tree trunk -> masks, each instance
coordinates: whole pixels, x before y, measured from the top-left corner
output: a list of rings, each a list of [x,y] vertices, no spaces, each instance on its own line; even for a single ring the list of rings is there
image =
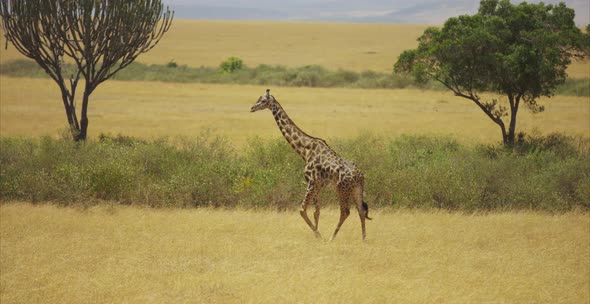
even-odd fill
[[[509,95],[510,111],[511,111],[510,116],[510,122],[508,132],[506,136],[505,145],[512,146],[514,145],[515,141],[516,129],[517,115],[519,107],[520,100],[520,96],[517,96]]]
[[[505,146],[509,145],[509,141],[507,131],[506,133],[506,129],[503,123],[498,125],[500,126],[502,135],[503,143]]]
[[[87,83],[87,87],[84,92],[83,96],[81,114],[79,133],[75,139],[75,141],[85,141],[87,137],[88,120],[87,115],[89,96],[91,93],[91,89],[88,88],[88,84]]]
[[[71,96],[70,96],[62,83],[58,83],[60,87],[62,94],[62,99],[66,116],[68,122],[69,130],[72,136],[72,139],[76,141],[80,132],[79,124],[77,118],[75,106]]]
[[[87,137],[87,133],[88,121],[87,117],[82,117],[80,121],[80,128],[77,132],[77,137],[76,135],[75,141],[85,141]]]

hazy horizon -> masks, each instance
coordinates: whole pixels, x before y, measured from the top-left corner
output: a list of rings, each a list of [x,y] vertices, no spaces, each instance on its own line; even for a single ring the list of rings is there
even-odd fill
[[[265,0],[219,0],[214,2],[209,0],[163,0],[175,13],[175,17],[181,19],[245,20],[302,21],[337,22],[379,23],[422,24],[441,24],[450,17],[466,14],[475,14],[479,6],[479,1],[465,0],[428,0],[417,3],[397,0],[370,0],[361,2],[353,0],[305,0],[299,1],[289,0],[281,2],[279,7],[275,1]],[[576,13],[575,22],[580,26],[586,26],[590,21],[590,3],[586,0],[572,0],[566,1],[548,0],[543,2],[550,4],[565,2],[567,6],[574,9]],[[542,1],[528,1],[536,4]]]

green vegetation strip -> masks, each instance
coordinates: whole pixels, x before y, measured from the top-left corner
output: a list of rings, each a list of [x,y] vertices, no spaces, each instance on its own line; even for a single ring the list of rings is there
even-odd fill
[[[217,83],[307,87],[344,87],[374,89],[397,89],[411,87],[427,89],[443,90],[442,85],[434,82],[423,84],[416,83],[410,76],[370,71],[358,72],[341,69],[335,71],[316,65],[311,65],[300,67],[288,67],[277,65],[260,65],[254,68],[246,66],[231,58],[221,63],[219,68],[209,67],[191,67],[173,62],[163,65],[148,65],[136,62],[116,74],[112,79],[123,80],[131,80],[177,82]],[[16,60],[0,65],[0,74],[15,77],[46,77],[45,73],[36,63],[26,60]],[[556,94],[561,95],[584,96],[590,96],[590,79],[567,79],[565,83],[557,89]],[[64,71],[73,71],[73,66],[65,64]]]
[[[255,208],[282,210],[297,208],[304,194],[303,162],[282,139],[266,141],[254,138],[239,152],[225,140],[209,133],[194,139],[155,140],[150,141],[120,136],[101,135],[100,139],[79,143],[47,137],[37,139],[0,137],[0,200],[54,201],[60,204],[97,204],[103,201],[158,207],[197,207],[201,206]],[[374,207],[412,208],[456,210],[468,212],[495,210],[540,210],[554,212],[577,210],[590,210],[590,140],[559,135],[525,137],[515,147],[489,146],[467,147],[450,138],[440,137],[404,136],[393,139],[367,134],[350,139],[331,139],[333,148],[349,159],[354,160],[366,175],[366,200]],[[334,204],[336,199],[332,191],[325,190],[320,199],[324,205]]]

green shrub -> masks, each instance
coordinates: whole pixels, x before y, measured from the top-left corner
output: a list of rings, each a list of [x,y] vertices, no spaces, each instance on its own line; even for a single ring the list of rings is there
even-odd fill
[[[583,79],[567,78],[564,84],[560,85],[557,89],[555,93],[558,95],[587,96],[590,96],[590,79]]]
[[[166,67],[171,68],[177,68],[178,66],[178,65],[174,60],[170,60],[166,65]]]
[[[371,71],[358,72],[342,69],[331,71],[317,65],[310,65],[299,67],[289,67],[278,65],[270,65],[262,64],[254,68],[250,68],[244,65],[242,60],[237,57],[230,57],[216,68],[208,67],[190,67],[186,65],[181,65],[172,60],[164,65],[149,65],[135,62],[117,73],[113,78],[117,80],[133,80],[179,82],[222,83],[285,86],[330,87],[347,87],[371,89],[395,89],[412,87],[435,90],[446,90],[443,86],[436,82],[416,83],[411,76]],[[48,77],[44,71],[35,63],[29,60],[16,60],[0,64],[0,74],[16,77]],[[556,94],[580,96],[590,96],[590,79],[567,79],[565,83],[557,89]],[[74,71],[75,67],[71,64],[65,64],[64,69]]]
[[[35,62],[31,60],[19,59],[11,61],[0,64],[0,74],[7,75],[14,77],[44,78],[49,77],[43,69]]]
[[[243,67],[243,62],[240,58],[232,56],[233,57],[230,57],[220,64],[219,68],[220,72],[225,73],[234,73],[234,72],[242,69]]]
[[[240,199],[238,204],[242,206],[269,207],[280,210],[290,209],[298,207],[302,200],[305,192],[306,185],[304,184],[303,171],[304,162],[283,139],[264,141],[258,138],[254,138],[249,143],[240,163],[240,173],[233,189]]]
[[[278,210],[297,209],[302,201],[306,187],[303,176],[304,162],[282,138],[271,140],[251,139],[241,152],[237,152],[226,140],[209,133],[204,133],[197,138],[142,140],[125,136],[101,135],[98,140],[81,143],[47,137],[37,139],[0,137],[0,200],[54,201],[63,204],[95,204],[105,200],[126,204],[135,204],[156,207],[195,207],[204,206],[258,208],[270,208]],[[365,199],[374,207],[415,208],[431,208],[469,212],[495,210],[540,210],[561,212],[576,209],[589,210],[590,160],[587,139],[554,134],[546,136],[525,136],[519,144],[509,149],[502,146],[486,146],[466,147],[449,137],[405,136],[390,139],[372,134],[362,134],[354,138],[329,140],[335,150],[348,159],[353,160],[365,175]],[[338,204],[333,191],[326,190],[321,195],[322,205]]]
[[[313,65],[306,66],[296,69],[296,75],[292,81],[291,80],[291,85],[296,86],[316,87],[321,86],[320,82],[325,74],[326,72],[321,66]]]

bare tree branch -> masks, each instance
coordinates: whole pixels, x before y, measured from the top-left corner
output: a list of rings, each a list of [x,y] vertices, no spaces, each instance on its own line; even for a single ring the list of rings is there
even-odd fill
[[[35,0],[0,0],[0,9],[1,23],[6,39],[23,55],[34,60],[59,86],[70,127],[75,140],[85,140],[88,122],[87,114],[89,95],[102,83],[130,64],[140,55],[151,50],[169,29],[173,18],[173,13],[158,0],[57,0],[53,1]],[[81,77],[85,83],[82,99],[81,120],[77,120],[76,97],[76,90]],[[64,75],[65,60],[72,60],[76,66],[76,71],[68,75]]]

